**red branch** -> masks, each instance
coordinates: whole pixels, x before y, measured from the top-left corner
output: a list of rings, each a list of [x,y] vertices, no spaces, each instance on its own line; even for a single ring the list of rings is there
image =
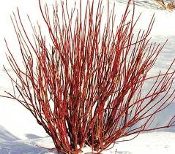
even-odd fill
[[[154,76],[148,76],[149,72],[154,65],[164,45],[151,43],[149,37],[154,21],[153,17],[146,31],[140,31],[136,35],[134,31],[139,18],[134,18],[135,7],[131,10],[130,0],[122,17],[120,23],[116,26],[115,7],[110,10],[108,3],[106,23],[101,23],[104,22],[103,5],[102,0],[99,0],[96,12],[94,2],[87,1],[85,14],[82,13],[82,3],[78,9],[67,10],[67,2],[63,4],[60,11],[57,3],[53,9],[53,14],[51,18],[49,14],[49,9],[47,5],[43,8],[39,0],[40,11],[50,36],[45,37],[42,33],[42,25],[36,27],[31,24],[33,29],[34,39],[31,39],[23,24],[19,11],[14,15],[12,19],[19,45],[25,68],[24,70],[18,64],[8,46],[8,54],[7,58],[12,69],[16,75],[16,79],[7,72],[15,86],[17,95],[7,92],[7,97],[16,100],[31,112],[38,122],[52,138],[57,150],[66,153],[79,153],[84,146],[88,145],[92,147],[92,151],[100,152],[107,148],[119,138],[133,134],[137,134],[141,132],[154,130],[169,127],[174,125],[174,116],[166,125],[153,126],[152,124],[158,113],[168,107],[175,98],[175,91],[172,87],[174,79],[174,70],[172,71],[174,60],[165,73],[158,74]],[[63,12],[60,18],[58,11]],[[149,84],[149,89],[144,88]]]

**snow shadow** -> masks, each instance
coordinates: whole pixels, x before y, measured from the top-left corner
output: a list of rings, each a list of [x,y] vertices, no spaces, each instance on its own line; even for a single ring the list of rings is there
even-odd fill
[[[41,138],[41,137],[34,134],[26,134],[25,136],[29,139],[36,139]]]
[[[48,150],[43,148],[37,147],[34,146],[24,142],[20,141],[7,141],[9,142],[4,142],[0,143],[0,153],[3,154],[44,154],[48,152]]]
[[[132,154],[132,153],[127,151],[123,151],[111,152],[106,151],[106,153],[113,154]],[[84,154],[94,154],[91,152],[87,152]]]
[[[0,125],[0,143],[3,142],[10,141],[14,141],[19,139],[5,129],[4,127]]]
[[[133,154],[131,152],[125,151],[119,151],[114,154]]]
[[[37,145],[32,145],[30,141],[35,138],[35,139],[40,137],[37,136],[32,134],[27,134],[26,136],[31,139],[25,141],[19,140],[19,139],[9,132],[2,126],[0,124],[0,154],[44,154],[49,152],[49,150],[45,148],[39,147],[35,146]]]

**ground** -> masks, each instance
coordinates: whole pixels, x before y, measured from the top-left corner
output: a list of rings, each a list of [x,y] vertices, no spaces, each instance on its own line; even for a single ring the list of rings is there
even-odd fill
[[[30,113],[25,110],[22,106],[13,100],[8,100],[1,97],[0,100],[0,154],[49,154],[54,153],[52,149],[54,146],[51,140],[47,135],[43,129],[37,124],[35,120]],[[148,25],[152,15],[155,14],[155,23],[151,34],[152,40],[161,43],[168,39],[168,43],[167,43],[154,68],[151,73],[155,74],[161,70],[165,70],[175,56],[175,51],[174,53],[175,45],[175,12],[171,12],[161,9],[151,2],[153,1],[136,0],[137,4],[136,11],[136,15],[142,13],[140,21],[137,27],[143,29],[145,29]],[[17,45],[13,28],[9,16],[12,15],[12,11],[15,11],[17,6],[19,7],[24,22],[27,22],[26,14],[30,14],[30,16],[33,22],[42,20],[39,14],[38,5],[36,0],[25,1],[21,0],[7,0],[0,4],[0,17],[1,21],[0,28],[0,50],[1,54],[0,67],[0,93],[3,94],[5,90],[12,91],[11,84],[3,68],[4,64],[8,70],[8,65],[5,56],[6,49],[4,41],[4,37],[6,38],[16,58],[19,58],[19,50]],[[127,142],[122,142],[118,143],[110,150],[103,153],[120,154],[158,154],[175,154],[175,149],[173,146],[175,139],[175,127],[170,129],[159,132],[146,133],[142,134],[135,139]],[[172,104],[172,106],[162,113],[157,120],[157,122],[164,119],[165,123],[174,112],[175,104]],[[120,15],[124,8],[126,1],[122,0],[117,0],[117,13]],[[83,153],[87,153],[90,149],[85,148]],[[52,4],[53,0],[48,1],[48,3]],[[111,4],[115,0],[111,0]],[[11,72],[10,68],[8,71]]]

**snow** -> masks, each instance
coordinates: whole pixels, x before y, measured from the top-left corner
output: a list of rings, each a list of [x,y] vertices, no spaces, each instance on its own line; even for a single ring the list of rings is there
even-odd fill
[[[40,127],[30,113],[19,104],[16,102],[0,97],[0,154],[9,154],[7,153],[16,154],[52,154],[55,152],[51,149],[55,147],[54,146],[51,140],[44,131],[42,127]],[[136,16],[142,13],[141,19],[138,24],[138,28],[146,29],[153,14],[155,14],[155,23],[151,34],[152,36],[152,40],[158,42],[163,42],[167,39],[169,40],[159,58],[152,72],[153,73],[157,72],[161,69],[165,69],[175,56],[175,51],[174,53],[175,45],[175,12],[166,11],[159,8],[153,3],[153,0],[136,0],[137,7],[136,8]],[[27,21],[26,14],[29,14],[33,22],[42,20],[38,8],[38,4],[36,0],[25,1],[21,0],[7,0],[1,2],[0,9],[0,17],[1,21],[0,28],[0,49],[1,53],[0,70],[0,93],[2,94],[4,90],[12,91],[11,84],[3,68],[3,64],[8,68],[7,61],[5,57],[6,48],[4,41],[4,36],[8,42],[10,47],[14,47],[12,51],[19,60],[20,62],[20,57],[18,52],[18,48],[12,24],[9,16],[12,15],[12,11],[15,11],[17,6],[19,7],[23,20],[27,26]],[[125,142],[120,142],[115,145],[112,149],[102,153],[121,154],[147,154],[145,153],[154,154],[175,154],[175,149],[173,146],[175,139],[175,127],[165,131],[159,132],[146,133],[142,134],[133,140]],[[157,121],[162,120],[167,121],[174,111],[175,104],[171,104],[173,105],[162,113]],[[123,11],[126,4],[126,0],[117,0],[117,5],[116,13],[120,16]],[[68,0],[70,6],[74,6],[74,1],[72,0]],[[91,150],[87,147],[84,149],[84,153],[89,153],[87,152]],[[53,0],[46,1],[51,5],[55,1]],[[115,0],[111,0],[110,2],[111,6]],[[12,71],[9,69],[10,73]]]
[[[175,152],[174,143],[175,137],[175,133],[171,132],[153,132],[151,133],[144,133],[139,135],[139,136],[132,140],[123,142],[119,142],[114,145],[115,146],[108,150],[106,150],[101,154],[141,154],[139,153],[146,154],[174,154]],[[6,141],[0,141],[0,153],[3,154],[52,154],[56,154],[56,150],[55,152],[53,148],[54,147],[52,142],[49,137],[24,140],[17,140],[14,136],[10,134],[1,127],[0,137],[2,138],[6,138]],[[84,154],[91,154],[90,152],[90,148],[86,147],[83,150]],[[128,140],[132,137],[127,137]],[[122,141],[123,139],[119,140]]]

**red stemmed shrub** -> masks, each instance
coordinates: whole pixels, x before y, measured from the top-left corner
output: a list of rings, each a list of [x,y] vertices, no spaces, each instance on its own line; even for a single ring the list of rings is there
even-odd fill
[[[164,45],[151,43],[149,37],[154,21],[153,17],[146,31],[139,31],[136,35],[134,30],[139,18],[134,17],[135,8],[133,4],[131,9],[130,0],[122,17],[120,23],[116,24],[114,9],[110,9],[108,1],[107,12],[103,14],[103,2],[99,0],[95,10],[95,3],[88,0],[86,4],[85,13],[82,12],[82,3],[78,9],[68,10],[66,1],[62,6],[60,10],[56,3],[52,15],[50,15],[48,6],[43,7],[39,0],[39,6],[45,25],[41,25],[36,27],[32,25],[34,37],[32,41],[26,30],[19,13],[13,16],[13,23],[18,40],[23,61],[24,67],[22,68],[18,63],[7,45],[8,51],[7,57],[12,70],[15,74],[16,78],[7,72],[13,83],[15,90],[15,94],[7,92],[6,97],[16,100],[32,113],[39,125],[43,127],[53,141],[58,152],[78,154],[85,145],[91,146],[93,152],[100,152],[107,148],[118,139],[133,134],[137,134],[141,132],[164,128],[174,125],[174,116],[169,122],[158,125],[152,124],[158,113],[167,108],[174,99],[174,91],[172,88],[174,77],[174,71],[172,71],[172,66],[174,62],[170,65],[166,72],[158,74],[153,76],[149,76],[149,72],[154,65]],[[49,35],[47,36],[42,35],[42,28],[46,25]],[[61,16],[58,15],[62,12]]]

